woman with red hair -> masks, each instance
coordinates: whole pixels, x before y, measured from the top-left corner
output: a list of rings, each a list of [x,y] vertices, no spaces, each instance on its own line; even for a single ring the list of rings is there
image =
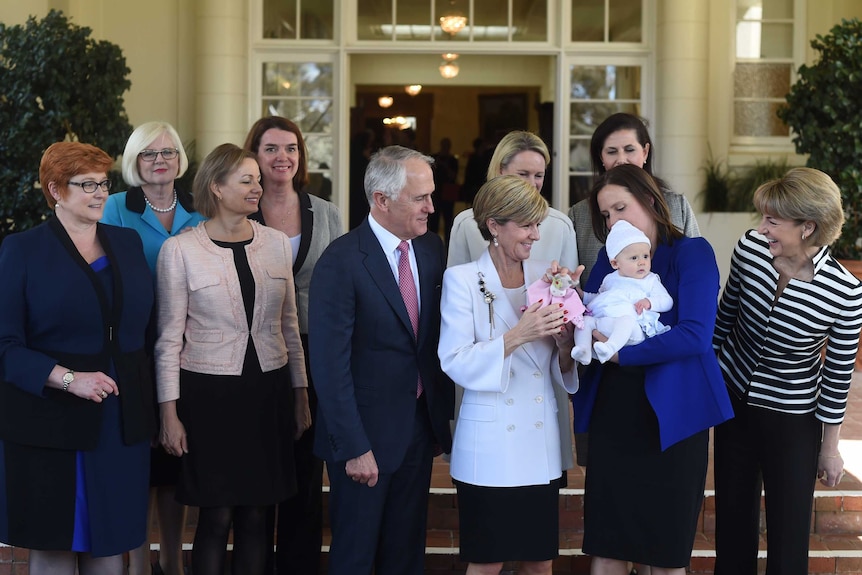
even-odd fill
[[[153,285],[139,235],[132,230],[100,224],[110,185],[107,173],[114,161],[102,150],[84,143],[60,142],[47,148],[39,165],[42,190],[55,215],[33,229],[7,237],[0,248],[0,410],[0,542],[30,549],[30,572],[51,575],[105,575],[123,572],[122,553],[140,545],[145,540],[148,491],[149,443],[155,429],[151,379],[144,341],[153,303]]]

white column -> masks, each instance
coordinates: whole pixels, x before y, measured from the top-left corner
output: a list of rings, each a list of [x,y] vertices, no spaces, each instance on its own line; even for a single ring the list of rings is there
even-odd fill
[[[656,138],[657,155],[654,159],[657,174],[668,182],[674,191],[684,193],[697,210],[696,197],[701,188],[703,176],[700,169],[707,155],[708,83],[708,41],[710,32],[708,24],[709,9],[707,0],[659,0],[656,47],[657,124],[652,131]]]
[[[196,127],[197,155],[201,159],[218,145],[229,141],[241,146],[248,130],[247,115],[248,8],[247,0],[199,0],[197,4],[196,83]]]

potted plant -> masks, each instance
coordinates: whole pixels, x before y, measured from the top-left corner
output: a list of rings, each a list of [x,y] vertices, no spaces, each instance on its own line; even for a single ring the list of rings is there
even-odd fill
[[[862,108],[859,91],[862,86],[862,21],[844,19],[826,35],[817,35],[810,45],[820,54],[812,66],[802,65],[798,71],[798,79],[786,97],[787,105],[779,110],[778,115],[794,132],[793,140],[798,153],[809,155],[807,165],[829,174],[841,190],[846,219],[841,237],[831,248],[836,258],[859,261],[862,251],[862,172],[859,161],[862,154]]]
[[[710,149],[708,156],[701,169],[704,173],[705,179],[699,196],[703,201],[703,210],[710,213],[723,212],[754,212],[753,196],[756,189],[763,183],[783,176],[790,167],[784,158],[777,161],[770,159],[758,160],[752,165],[729,168],[724,160],[714,158]]]
[[[109,42],[90,39],[91,29],[72,24],[59,12],[53,10],[39,22],[33,16],[23,25],[10,26],[0,23],[0,152],[0,240],[10,233],[23,230],[40,223],[49,212],[38,182],[38,169],[42,153],[52,143],[66,139],[90,143],[101,148],[114,158],[120,154],[132,129],[124,110],[123,93],[132,85],[126,76],[130,71],[119,47]]]

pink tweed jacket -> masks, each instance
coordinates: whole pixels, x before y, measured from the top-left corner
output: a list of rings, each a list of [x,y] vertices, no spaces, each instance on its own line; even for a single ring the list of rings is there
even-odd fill
[[[210,239],[202,222],[189,232],[165,240],[157,261],[158,337],[155,348],[155,356],[158,402],[178,400],[180,369],[212,375],[241,375],[250,331],[262,371],[268,372],[288,364],[294,387],[307,387],[304,355],[299,333],[292,267],[292,254],[288,237],[281,232],[252,221],[255,236],[246,249],[250,268],[255,281],[255,303],[252,323],[249,330],[232,251],[215,245]]]

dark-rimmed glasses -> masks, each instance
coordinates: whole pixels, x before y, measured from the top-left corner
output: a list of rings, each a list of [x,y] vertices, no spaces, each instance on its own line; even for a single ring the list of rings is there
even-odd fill
[[[175,148],[166,148],[159,150],[144,150],[137,155],[145,162],[151,162],[155,161],[157,156],[160,154],[164,160],[171,160],[177,157],[179,150]]]
[[[111,181],[106,179],[100,182],[89,180],[82,182],[67,182],[71,185],[80,187],[85,193],[92,194],[100,187],[106,192],[110,191],[112,185]]]

